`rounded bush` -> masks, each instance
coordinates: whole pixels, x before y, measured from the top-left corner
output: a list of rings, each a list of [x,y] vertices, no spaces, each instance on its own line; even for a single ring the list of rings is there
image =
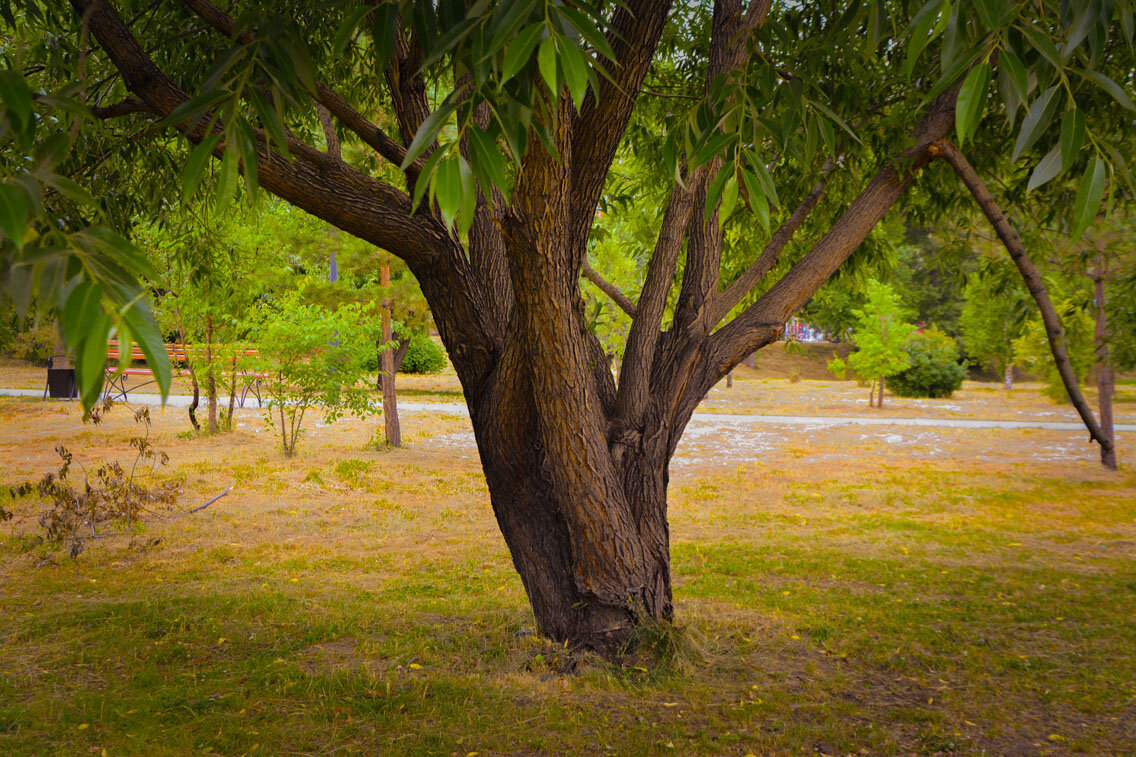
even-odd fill
[[[441,371],[447,363],[445,352],[424,332],[415,332],[411,337],[409,345],[400,370],[405,373],[435,373]]]
[[[959,348],[955,340],[935,327],[914,335],[903,348],[910,361],[910,367],[887,379],[887,386],[896,396],[911,397],[945,398],[961,387],[966,374],[965,368],[959,363]]]

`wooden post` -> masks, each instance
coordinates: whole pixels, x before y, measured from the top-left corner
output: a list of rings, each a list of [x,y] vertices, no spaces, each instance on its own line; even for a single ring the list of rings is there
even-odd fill
[[[382,338],[385,346],[382,353],[381,371],[383,372],[382,389],[383,395],[384,432],[388,444],[395,447],[401,447],[401,437],[397,409],[395,386],[395,358],[394,349],[389,346],[393,339],[391,301],[388,295],[382,302]],[[381,268],[381,285],[386,289],[390,284],[390,267],[384,264]]]
[[[1112,442],[1112,447],[1102,452],[1102,465],[1111,470],[1118,470],[1118,465],[1113,418],[1113,397],[1115,390],[1115,382],[1108,343],[1108,329],[1105,309],[1106,305],[1105,280],[1107,272],[1103,254],[1098,251],[1095,262],[1095,270],[1092,276],[1094,284],[1095,326],[1095,338],[1100,426],[1103,432]]]

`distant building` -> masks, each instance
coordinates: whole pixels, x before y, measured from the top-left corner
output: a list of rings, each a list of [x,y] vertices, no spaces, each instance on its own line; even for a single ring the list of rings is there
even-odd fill
[[[786,325],[784,331],[784,338],[805,342],[831,341],[828,334],[794,317]]]

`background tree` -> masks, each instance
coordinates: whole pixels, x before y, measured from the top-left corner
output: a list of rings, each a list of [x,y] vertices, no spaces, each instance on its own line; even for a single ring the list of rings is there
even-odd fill
[[[996,265],[970,275],[964,293],[965,300],[960,317],[960,333],[967,356],[976,363],[986,365],[1002,376],[1007,392],[1012,388],[1015,359],[1014,343],[1021,335],[1029,310],[1027,296],[1015,274],[1001,266]]]
[[[914,332],[903,345],[903,351],[907,357],[908,367],[890,376],[891,391],[898,396],[937,398],[949,397],[960,388],[966,376],[966,370],[960,363],[960,353],[956,340],[935,326]]]
[[[253,363],[254,370],[266,377],[263,385],[265,417],[280,436],[282,449],[286,457],[292,456],[304,428],[304,421],[309,412],[321,412],[326,423],[334,422],[347,412],[363,417],[373,413],[373,395],[364,379],[364,366],[375,339],[374,307],[352,303],[330,310],[286,298],[279,306],[261,309],[251,324],[259,354]]]
[[[914,325],[906,321],[909,312],[901,306],[899,297],[892,288],[879,282],[870,282],[867,288],[867,299],[864,306],[854,312],[858,325],[852,336],[858,349],[847,358],[847,367],[869,383],[869,406],[882,407],[886,377],[897,374],[912,366],[905,347],[916,330]],[[839,377],[844,371],[844,361],[837,357],[829,366]]]
[[[1036,5],[873,2],[853,5],[718,1],[711,6],[639,0],[597,9],[554,1],[469,5],[461,0],[320,6],[242,6],[235,19],[205,0],[156,5],[127,0],[72,0],[73,15],[20,5],[21,22],[36,22],[29,39],[64,38],[80,56],[56,56],[32,44],[40,81],[101,81],[97,96],[79,102],[127,120],[118,128],[172,126],[192,144],[183,177],[186,194],[195,195],[210,155],[220,162],[212,195],[224,207],[241,178],[251,199],[263,188],[405,261],[421,286],[466,395],[495,513],[544,634],[611,654],[623,645],[637,623],[672,618],[666,497],[668,462],[698,402],[738,361],[777,338],[785,323],[862,245],[930,162],[951,154],[944,141],[956,127],[965,146],[988,108],[1030,112],[1017,130],[987,126],[987,151],[1003,155],[1016,136],[1028,159],[1056,109],[1085,90],[1124,90],[1097,68],[1104,64],[1131,71],[1131,2],[1091,4],[1091,13],[1047,1]],[[597,209],[624,147],[652,130],[631,128],[637,115],[660,125],[654,144],[663,181],[645,186],[642,199],[663,208],[637,300],[620,300],[632,318],[617,384],[586,321],[579,282]],[[762,227],[760,254],[723,275],[724,250],[749,218],[734,212],[745,205]],[[1124,170],[1106,146],[1108,134],[1093,135],[1091,168],[1077,218],[1102,199],[1099,165]],[[315,105],[329,112],[340,135],[370,147],[367,160],[329,150]],[[652,71],[672,90],[658,108],[644,85]],[[88,36],[99,54],[82,58]],[[987,103],[992,81],[1001,101]]]

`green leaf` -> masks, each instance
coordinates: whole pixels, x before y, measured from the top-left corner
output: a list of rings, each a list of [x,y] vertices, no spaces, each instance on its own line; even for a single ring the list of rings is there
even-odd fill
[[[1042,159],[1035,168],[1030,177],[1027,187],[1027,193],[1031,191],[1053,179],[1062,172],[1061,145],[1055,145]]]
[[[1057,95],[1058,88],[1056,84],[1048,89],[1032,103],[1023,121],[1020,132],[1013,149],[1011,160],[1016,161],[1024,151],[1034,144],[1043,133],[1055,115],[1059,102]]]
[[[1072,165],[1081,146],[1085,135],[1085,120],[1081,110],[1075,108],[1066,111],[1062,119],[1061,132],[1061,162],[1062,170],[1066,170]]]
[[[1020,102],[1025,103],[1028,99],[1028,75],[1024,65],[1018,57],[1010,50],[1003,48],[999,54],[999,67],[1007,73],[1009,82],[1012,86]]]
[[[725,163],[711,182],[708,188],[705,202],[703,223],[708,223],[711,216],[718,208],[726,183],[733,177],[735,170],[735,163],[731,160]],[[723,221],[719,214],[718,220],[719,224]]]
[[[721,205],[719,211],[719,223],[724,224],[729,218],[736,204],[739,192],[739,188],[736,174],[731,174],[728,179],[724,187],[722,194]]]
[[[460,155],[450,154],[439,163],[434,175],[434,195],[444,222],[447,227],[451,226],[462,204],[462,181],[460,165]]]
[[[1075,240],[1080,238],[1099,212],[1104,191],[1106,174],[1106,168],[1102,159],[1098,156],[1086,168],[1079,185],[1074,205],[1073,214],[1074,227],[1071,236]]]
[[[433,181],[434,172],[437,164],[446,154],[446,150],[442,149],[438,149],[432,153],[425,163],[421,172],[416,181],[412,201],[412,212],[416,211],[423,197]]]
[[[225,210],[236,193],[238,173],[238,160],[234,149],[230,146],[224,152],[218,174],[218,181],[216,195],[216,203],[215,207],[218,212]]]
[[[763,161],[755,153],[749,153],[749,161],[754,173],[761,185],[763,192],[769,203],[776,207],[780,205],[779,198],[772,177]]]
[[[26,193],[21,187],[10,183],[0,183],[0,227],[8,236],[19,250],[23,250],[24,240],[30,207]]]
[[[405,170],[413,163],[415,159],[433,143],[448,117],[457,108],[457,103],[447,100],[436,110],[428,116],[419,128],[408,149],[400,169]]]
[[[459,233],[467,236],[476,213],[477,199],[477,189],[470,166],[459,153],[458,161],[461,185],[461,202],[460,211],[457,217],[459,221]]]
[[[501,71],[500,79],[501,83],[509,81],[528,63],[541,38],[544,28],[543,22],[538,22],[526,27],[509,45],[506,51]]]
[[[553,37],[548,37],[541,42],[538,54],[538,66],[542,77],[552,97],[556,98],[559,91],[557,83],[556,64],[556,47]]]
[[[77,350],[91,323],[95,321],[102,309],[101,303],[103,294],[101,287],[91,281],[80,281],[70,291],[65,302],[60,319],[60,325],[65,342],[72,351]]]
[[[818,117],[817,122],[827,151],[830,156],[834,156],[836,152],[835,136],[835,132],[831,122],[827,119],[822,117]]]
[[[451,28],[441,37],[435,41],[422,65],[423,69],[428,67],[439,60],[462,40],[474,26],[481,22],[479,18],[466,18]]]
[[[334,36],[331,48],[331,54],[333,58],[341,55],[362,20],[374,9],[370,6],[364,3],[362,6],[354,8],[343,19]]]
[[[204,169],[210,158],[215,147],[222,135],[218,133],[202,140],[192,152],[186,163],[182,180],[182,190],[183,198],[187,201],[191,199],[200,184]]]
[[[158,128],[177,124],[187,121],[195,122],[209,109],[222,101],[231,97],[232,93],[222,90],[215,90],[197,95],[178,106],[157,124]]]
[[[241,118],[236,121],[236,143],[240,145],[239,153],[241,160],[249,202],[256,204],[258,191],[258,168],[259,156],[257,148],[255,135],[247,119]]]
[[[574,27],[581,35],[600,55],[609,60],[614,61],[616,56],[599,26],[584,13],[567,5],[558,6],[559,11],[570,18]]]
[[[586,93],[588,84],[587,63],[582,52],[569,41],[564,41],[560,46],[560,66],[565,76],[575,107],[579,111]]]
[[[76,376],[81,402],[84,408],[90,408],[96,403],[103,383],[107,352],[107,342],[111,326],[111,319],[101,308],[92,322],[91,321],[76,355]]]
[[[845,122],[833,111],[821,102],[814,100],[807,100],[806,104],[820,111],[832,121],[839,126],[858,144],[863,144],[860,139]]]
[[[1136,106],[1120,85],[1108,77],[1096,71],[1077,68],[1072,69],[1083,77],[1096,84],[1110,95],[1123,107],[1129,110],[1136,111]]]
[[[374,14],[372,18],[372,34],[375,46],[376,68],[378,72],[384,71],[396,45],[399,16],[399,8],[396,2],[384,2],[374,9]]]
[[[505,161],[492,138],[478,127],[471,127],[468,132],[471,149],[472,166],[480,184],[482,191],[486,197],[491,197],[494,187],[508,198],[506,180]]]
[[[1018,27],[1033,47],[1060,72],[1063,68],[1063,61],[1054,43],[1047,33],[1029,24]]]
[[[9,112],[18,121],[20,128],[26,128],[32,124],[32,97],[31,92],[23,76],[13,69],[0,71],[0,97]]]
[[[268,135],[279,150],[286,157],[290,157],[285,131],[276,109],[272,104],[257,88],[253,87],[250,91],[252,103],[257,114]]]
[[[93,195],[88,190],[67,177],[56,174],[49,174],[43,178],[43,183],[56,189],[69,198],[78,203],[90,206],[94,206],[97,202]]]
[[[983,62],[972,69],[966,78],[959,92],[956,104],[956,126],[960,147],[964,145],[966,141],[974,132],[981,119],[987,97],[991,74],[991,69],[989,63]]]
[[[931,0],[921,8],[904,34],[910,36],[907,51],[907,56],[903,65],[904,75],[910,78],[922,52],[926,47],[938,34],[937,30],[933,30],[944,4],[942,0]]]
[[[768,234],[770,220],[768,202],[757,178],[753,173],[742,168],[741,174],[747,193],[747,201],[750,207],[757,215],[764,229]]]

